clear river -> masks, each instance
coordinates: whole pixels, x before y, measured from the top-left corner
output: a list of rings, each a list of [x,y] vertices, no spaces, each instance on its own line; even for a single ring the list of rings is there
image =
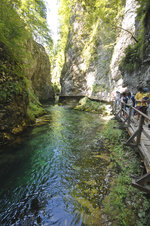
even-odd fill
[[[64,226],[77,225],[102,225],[102,200],[108,189],[108,184],[109,170],[106,168],[109,163],[109,153],[105,149],[102,140],[101,135],[105,122],[99,115],[95,114],[77,111],[64,106],[59,106],[47,106],[48,113],[47,116],[47,124],[28,129],[15,144],[7,146],[0,151],[0,225],[23,225],[27,226],[34,225],[41,225],[45,226],[56,225]]]

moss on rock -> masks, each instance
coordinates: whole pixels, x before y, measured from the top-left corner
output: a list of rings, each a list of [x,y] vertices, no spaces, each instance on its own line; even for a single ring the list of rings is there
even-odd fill
[[[83,111],[96,113],[104,115],[108,115],[108,110],[107,112],[106,104],[103,103],[98,101],[93,101],[86,97],[82,98],[79,102],[79,105],[78,105],[73,109],[78,110],[79,110]]]

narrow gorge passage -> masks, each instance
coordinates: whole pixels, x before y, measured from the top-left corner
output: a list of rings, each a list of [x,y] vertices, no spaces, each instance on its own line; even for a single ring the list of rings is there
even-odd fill
[[[108,189],[108,180],[110,173],[108,169],[109,161],[109,152],[104,148],[101,133],[105,123],[98,114],[94,114],[76,111],[62,106],[51,106],[46,108],[50,113],[46,116],[49,120],[49,124],[39,127],[34,128],[26,133],[19,143],[6,148],[1,152],[0,169],[0,179],[1,183],[0,204],[1,208],[0,213],[1,224],[6,225],[35,225],[39,224],[46,225],[98,225],[102,222],[101,209],[101,202]]]

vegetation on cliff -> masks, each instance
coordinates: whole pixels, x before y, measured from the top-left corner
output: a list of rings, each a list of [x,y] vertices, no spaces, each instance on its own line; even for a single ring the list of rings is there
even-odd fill
[[[25,58],[32,58],[27,48],[27,43],[29,39],[36,36],[40,39],[45,39],[45,43],[47,41],[50,47],[52,40],[49,33],[48,27],[46,21],[46,9],[43,0],[38,1],[34,0],[21,1],[15,0],[14,1],[8,0],[1,0],[0,3],[0,62],[0,71],[1,75],[15,74],[14,76],[24,76],[23,69],[30,66],[25,64]],[[7,64],[12,65],[11,68]],[[3,82],[3,80],[0,81]]]
[[[28,48],[28,40],[32,40],[34,39],[39,40],[43,43],[45,43],[51,47],[52,46],[52,42],[49,31],[46,21],[46,8],[43,0],[36,1],[36,0],[19,1],[17,0],[12,1],[10,0],[1,0],[0,3],[0,124],[1,132],[0,143],[9,137],[5,135],[9,132],[12,133],[17,133],[17,127],[20,133],[22,127],[29,123],[33,121],[36,115],[44,113],[42,107],[34,93],[25,73],[27,68],[31,68],[28,62],[32,62],[32,56],[30,51]]]
[[[137,11],[137,17],[138,25],[136,30],[137,32],[136,37],[136,41],[133,45],[129,45],[126,49],[125,51],[125,55],[122,60],[120,64],[120,69],[121,71],[125,71],[129,73],[131,73],[134,71],[138,70],[141,66],[146,48],[148,47],[148,43],[146,39],[146,31],[147,33],[146,26],[146,20],[148,13],[150,9],[150,1],[146,0],[147,1],[137,0],[139,2],[139,6],[140,6]]]
[[[117,0],[110,0],[112,1],[105,0],[101,1],[95,0],[90,1],[84,0],[80,1],[66,0],[68,1],[60,0],[59,14],[60,18],[60,38],[55,55],[55,67],[57,67],[57,75],[61,73],[61,69],[64,75],[67,69],[64,64],[71,62],[67,59],[68,53],[68,49],[71,48],[71,51],[78,56],[80,56],[84,64],[84,66],[80,68],[82,75],[88,69],[91,63],[98,59],[98,45],[101,43],[104,47],[105,51],[111,52],[115,43],[117,32],[118,34],[118,29],[116,25],[120,24],[124,10],[125,1]],[[109,68],[109,64],[106,63],[106,67]],[[108,73],[108,71],[105,70],[105,73]],[[75,28],[77,25],[78,29]]]

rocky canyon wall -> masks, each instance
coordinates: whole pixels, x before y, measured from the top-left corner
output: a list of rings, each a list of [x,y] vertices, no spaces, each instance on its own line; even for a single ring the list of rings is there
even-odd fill
[[[49,58],[44,48],[41,44],[39,44],[32,40],[29,40],[28,43],[27,47],[31,54],[31,59],[26,58],[25,63],[28,65],[25,72],[27,79],[29,79],[31,82],[31,86],[36,96],[40,101],[41,102],[46,101],[50,99],[54,99],[54,92],[52,87],[50,69],[50,63]]]
[[[122,25],[119,36],[116,41],[116,44],[113,51],[110,67],[111,85],[112,91],[122,91],[124,90],[123,85],[123,80],[122,73],[119,68],[119,65],[122,59],[122,58],[125,54],[125,50],[128,46],[134,44],[135,42],[135,38],[134,40],[135,34],[136,19],[137,13],[136,13],[138,6],[137,1],[135,0],[126,0],[126,4],[125,8],[124,17],[122,23]],[[124,87],[128,86],[128,85],[124,83]]]
[[[7,143],[15,138],[16,134],[21,133],[26,126],[30,125],[34,122],[34,118],[39,115],[44,113],[44,110],[41,105],[39,101],[43,101],[55,98],[54,97],[54,93],[51,85],[50,72],[50,66],[49,59],[43,47],[32,40],[30,40],[27,47],[30,54],[29,58],[25,57],[24,63],[26,66],[24,71],[16,68],[16,65],[12,63],[9,59],[8,55],[5,54],[5,46],[0,43],[0,56],[3,61],[3,67],[0,68],[0,145]]]
[[[122,68],[123,86],[127,86],[131,91],[132,89],[134,93],[135,92],[137,91],[137,86],[140,85],[144,87],[148,87],[150,91],[150,2],[146,0],[143,4],[143,6],[140,11],[139,14],[138,20],[135,27],[137,35],[139,36],[138,42],[129,49],[125,58],[124,63]]]
[[[133,69],[130,73],[124,69],[120,69],[119,65],[126,53],[126,49],[129,45],[133,46],[136,45],[138,32],[141,28],[139,20],[137,17],[137,10],[140,6],[136,0],[126,0],[123,18],[121,24],[116,24],[116,28],[107,25],[100,20],[97,20],[96,23],[91,26],[90,30],[86,29],[86,18],[84,8],[78,3],[74,9],[74,13],[70,22],[70,29],[65,54],[65,63],[62,71],[61,80],[62,91],[61,96],[86,96],[95,99],[110,101],[116,90],[122,91],[127,88],[134,92],[136,91],[136,88],[139,83],[150,87],[149,76],[149,61],[150,49],[149,45],[150,35],[149,31],[150,25],[149,21],[150,17],[148,11],[146,17],[144,26],[145,26],[144,40],[147,44],[143,53],[141,65],[138,69],[134,69],[134,63],[133,65]]]
[[[87,15],[85,10],[83,6],[79,3],[77,3],[74,9],[73,14],[71,18],[71,24],[69,33],[67,43],[65,54],[65,63],[62,71],[61,80],[61,85],[62,89],[61,96],[87,96],[93,98],[97,98],[107,100],[109,95],[110,87],[110,80],[109,67],[111,59],[113,47],[115,40],[115,36],[114,31],[110,30],[110,26],[106,26],[103,31],[102,26],[104,26],[100,20],[95,21],[95,23],[89,28],[87,28]]]

